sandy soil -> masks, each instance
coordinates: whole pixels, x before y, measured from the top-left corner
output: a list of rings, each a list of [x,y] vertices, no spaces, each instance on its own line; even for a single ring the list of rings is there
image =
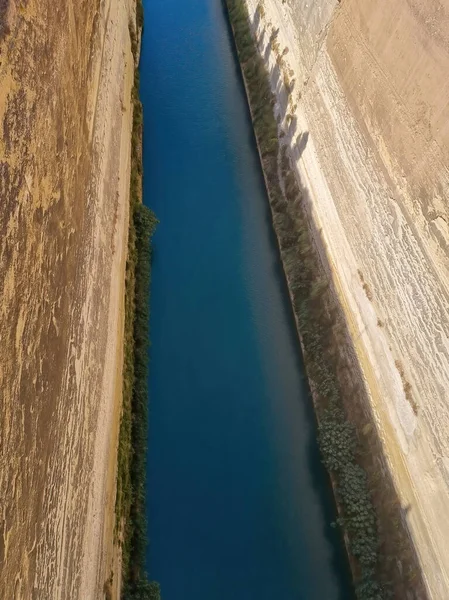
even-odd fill
[[[430,598],[445,600],[449,597],[449,525],[442,516],[449,513],[449,215],[445,198],[449,188],[449,2],[396,1],[393,11],[385,1],[323,0],[314,3],[303,0],[263,0],[263,11],[257,11],[258,0],[246,0],[277,97],[281,122],[302,181],[310,196],[312,216],[324,240],[325,248],[371,397],[375,417],[403,507],[407,508],[407,522],[422,565]]]
[[[2,291],[0,326],[0,409],[2,424],[0,435],[0,577],[2,597],[13,599],[101,599],[115,554],[113,548],[116,454],[121,395],[124,275],[127,241],[131,119],[130,95],[134,68],[127,28],[133,2],[124,0],[93,1],[88,3],[10,0],[7,31],[0,44],[0,118],[3,134],[0,139],[0,283]]]

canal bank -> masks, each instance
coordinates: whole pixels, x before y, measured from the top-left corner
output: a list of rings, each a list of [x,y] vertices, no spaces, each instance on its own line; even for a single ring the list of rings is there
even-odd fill
[[[344,552],[337,533],[329,525],[335,517],[329,482],[320,461],[316,440],[316,430],[290,305],[271,222],[271,217],[242,83],[221,1],[186,2],[172,1],[146,3],[146,23],[141,62],[141,94],[145,115],[144,146],[144,201],[157,213],[160,223],[154,239],[151,327],[150,420],[147,498],[150,546],[146,562],[152,578],[161,582],[163,599],[218,598],[345,599],[352,596]]]
[[[339,511],[338,523],[342,528],[358,599],[375,600],[405,594],[408,580],[394,569],[394,557],[403,559],[408,574],[412,573],[419,598],[423,584],[419,579],[416,557],[409,549],[410,540],[400,526],[392,534],[391,525],[395,521],[391,508],[399,505],[394,487],[384,471],[384,481],[368,479],[374,461],[381,461],[382,451],[371,413],[363,410],[364,391],[360,385],[361,375],[352,358],[354,349],[333,282],[320,234],[314,226],[306,191],[295,173],[291,159],[297,149],[293,137],[297,124],[291,114],[287,116],[287,128],[279,126],[286,113],[278,102],[281,89],[294,113],[292,92],[295,84],[285,72],[282,82],[267,67],[267,51],[262,51],[266,30],[258,28],[265,15],[263,3],[258,4],[251,20],[245,0],[225,0],[244,81],[271,210],[272,218],[295,319],[297,331],[305,359],[306,371],[312,386],[315,410],[318,418],[320,448],[324,463],[330,473]],[[268,57],[273,51],[278,71],[284,69],[285,50],[281,52],[277,38],[279,30],[273,29],[267,41]],[[297,138],[307,144],[308,132]],[[373,496],[377,503],[374,511]]]

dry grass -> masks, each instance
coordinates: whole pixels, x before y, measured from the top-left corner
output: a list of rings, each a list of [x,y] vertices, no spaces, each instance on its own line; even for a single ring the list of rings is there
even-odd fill
[[[369,285],[368,284],[364,279],[363,273],[362,273],[360,269],[359,268],[358,273],[359,277],[362,284],[362,286],[369,301],[373,301],[373,293]]]
[[[400,375],[402,381],[404,393],[407,400],[411,406],[415,415],[418,415],[418,406],[412,395],[412,387],[410,383],[406,378],[404,371],[403,366],[400,360],[396,360],[395,365]]]

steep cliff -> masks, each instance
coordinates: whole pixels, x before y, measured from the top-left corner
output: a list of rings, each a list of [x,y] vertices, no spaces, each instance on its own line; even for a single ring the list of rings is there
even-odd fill
[[[135,19],[134,0],[60,0],[3,0],[0,4],[0,282],[2,292],[0,330],[0,415],[2,424],[0,432],[0,579],[3,598],[23,599],[98,599],[112,568],[116,456],[121,394],[124,278],[128,227],[130,141],[132,114],[130,102],[134,68],[128,22]]]
[[[392,6],[383,0],[317,0],[246,0],[253,28],[277,98],[276,109],[283,136],[309,200],[310,216],[318,235],[348,325],[369,394],[374,417],[402,507],[402,518],[408,527],[421,564],[430,597],[446,599],[449,592],[449,527],[441,517],[449,512],[449,408],[447,404],[449,385],[449,215],[445,199],[449,186],[449,1],[400,0]],[[412,589],[414,573],[407,573]]]

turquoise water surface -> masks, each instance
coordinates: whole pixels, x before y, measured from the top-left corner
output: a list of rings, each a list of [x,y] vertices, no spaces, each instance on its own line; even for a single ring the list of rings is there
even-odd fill
[[[144,202],[154,210],[160,221],[154,240],[151,310],[150,425],[148,448],[148,569],[151,578],[161,582],[163,600],[344,600],[352,598],[346,559],[338,534],[329,526],[335,515],[329,482],[319,458],[313,412],[304,377],[302,360],[270,218],[269,207],[232,40],[221,0],[145,0],[145,35],[141,63],[141,96],[144,106]]]

